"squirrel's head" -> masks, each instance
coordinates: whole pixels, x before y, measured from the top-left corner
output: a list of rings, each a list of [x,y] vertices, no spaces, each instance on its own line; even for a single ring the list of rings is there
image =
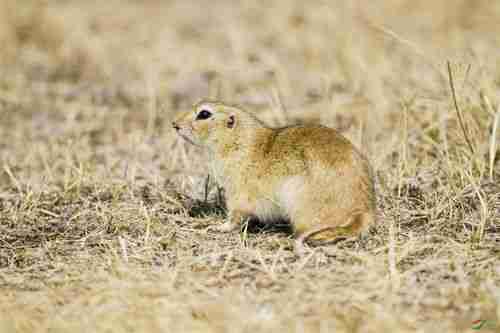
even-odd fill
[[[207,101],[203,101],[194,105],[193,110],[182,115],[173,122],[172,125],[179,135],[191,143],[203,147],[214,148],[221,143],[226,143],[242,134],[245,130],[262,126],[262,123],[252,115],[237,107],[224,104],[219,102]]]

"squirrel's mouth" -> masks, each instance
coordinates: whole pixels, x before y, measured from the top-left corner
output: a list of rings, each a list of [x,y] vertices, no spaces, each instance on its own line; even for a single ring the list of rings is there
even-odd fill
[[[201,145],[193,141],[193,139],[192,139],[188,136],[184,134],[179,131],[178,130],[178,135],[191,144],[196,146],[201,147]]]

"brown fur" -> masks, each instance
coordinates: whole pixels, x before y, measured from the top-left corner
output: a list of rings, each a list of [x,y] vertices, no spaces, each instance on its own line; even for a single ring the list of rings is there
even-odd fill
[[[254,216],[265,222],[283,218],[289,218],[300,244],[309,239],[332,240],[340,236],[355,236],[375,221],[375,197],[372,173],[368,162],[349,141],[333,129],[319,125],[293,126],[274,129],[268,127],[252,114],[239,108],[221,103],[204,101],[195,105],[194,110],[179,117],[173,124],[179,134],[192,143],[207,148],[210,152],[215,175],[226,191],[229,214],[228,222],[217,228],[223,232],[237,229],[245,219]],[[195,119],[202,110],[210,111],[211,115],[209,119]]]

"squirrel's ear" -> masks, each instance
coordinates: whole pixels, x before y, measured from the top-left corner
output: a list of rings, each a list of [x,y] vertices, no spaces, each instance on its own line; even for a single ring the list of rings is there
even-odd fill
[[[233,128],[235,126],[236,122],[235,117],[234,115],[230,115],[228,118],[227,123],[227,127],[229,128]]]

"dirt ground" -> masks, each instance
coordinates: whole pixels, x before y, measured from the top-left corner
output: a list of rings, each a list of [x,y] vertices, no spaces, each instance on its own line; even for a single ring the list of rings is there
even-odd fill
[[[366,1],[159,1],[0,0],[0,332],[500,332],[500,2],[483,0],[417,1],[404,0]],[[179,140],[170,126],[173,117],[207,96],[242,105],[274,127],[293,122],[315,122],[337,128],[368,156],[376,172],[379,220],[365,238],[312,247],[301,257],[293,252],[293,236],[286,225],[266,226],[253,223],[239,233],[221,234],[205,230],[225,218],[223,194],[208,174],[206,153]]]

